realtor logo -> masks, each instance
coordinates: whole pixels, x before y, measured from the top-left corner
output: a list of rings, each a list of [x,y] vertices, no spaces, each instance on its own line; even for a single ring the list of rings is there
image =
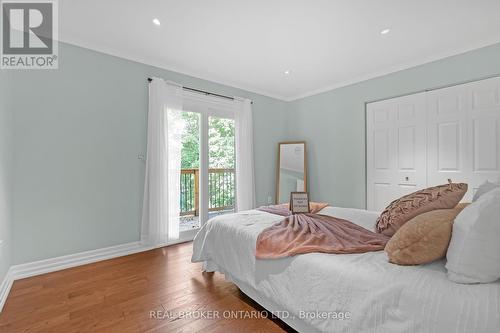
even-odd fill
[[[28,2],[16,0],[3,0],[1,4],[2,29],[1,56],[0,68],[5,69],[58,69],[57,3],[56,0],[32,0]]]

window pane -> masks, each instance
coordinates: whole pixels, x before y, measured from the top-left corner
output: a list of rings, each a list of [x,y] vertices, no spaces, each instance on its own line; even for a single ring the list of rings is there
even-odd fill
[[[183,124],[181,156],[180,209],[180,232],[195,229],[200,227],[199,210],[199,185],[200,139],[200,113],[189,112],[183,111],[182,116]]]
[[[229,213],[234,211],[235,197],[235,134],[234,120],[215,117],[209,117],[209,129],[208,127],[209,140],[209,217],[219,214]]]

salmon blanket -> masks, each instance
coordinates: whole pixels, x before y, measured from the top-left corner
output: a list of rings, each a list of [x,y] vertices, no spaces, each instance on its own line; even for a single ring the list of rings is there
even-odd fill
[[[286,216],[285,219],[262,231],[257,238],[256,249],[256,259],[274,259],[314,252],[342,254],[355,253],[360,253],[383,250],[390,237],[370,231],[349,221],[329,216],[310,213],[293,215],[289,211],[279,206],[258,208],[260,210],[279,215]]]

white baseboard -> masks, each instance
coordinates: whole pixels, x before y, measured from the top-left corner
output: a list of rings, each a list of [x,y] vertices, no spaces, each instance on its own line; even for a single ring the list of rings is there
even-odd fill
[[[154,247],[141,245],[140,241],[88,251],[82,252],[75,254],[69,255],[17,265],[11,266],[2,282],[0,286],[0,313],[6,301],[10,290],[14,281],[16,280],[56,271],[109,259],[145,251],[152,249]]]
[[[11,288],[14,281],[12,274],[12,266],[7,272],[1,284],[0,285],[0,312],[1,312],[9,294]]]
[[[78,253],[64,256],[11,266],[0,285],[0,313],[6,301],[13,283],[16,280],[61,270],[82,265],[88,264],[150,250],[155,248],[177,244],[191,240],[191,238],[182,238],[178,240],[155,246],[144,245],[139,241],[119,245],[93,250]]]
[[[87,264],[122,256],[149,250],[152,247],[145,247],[139,242],[133,242],[129,243],[78,253],[39,261],[38,261],[17,265],[11,267],[14,280],[16,280],[56,271]]]

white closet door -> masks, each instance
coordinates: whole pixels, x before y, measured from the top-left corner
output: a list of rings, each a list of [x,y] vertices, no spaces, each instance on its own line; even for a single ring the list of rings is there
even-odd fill
[[[464,182],[469,184],[469,190],[463,201],[471,201],[474,193],[485,180],[497,181],[500,176],[500,78],[493,78],[484,80],[373,103],[367,104],[367,210],[381,210],[393,199],[422,188],[444,184],[450,179],[455,182]]]
[[[469,182],[470,195],[475,192],[480,184],[487,180],[493,181],[497,180],[500,174],[500,78],[494,78],[468,84],[468,87],[470,111],[468,117],[468,135],[470,139],[468,148],[471,158],[471,166]]]
[[[427,93],[428,135],[428,147],[427,151],[428,157],[428,187],[445,184],[449,178],[454,182],[467,182],[470,174],[469,166],[470,164],[470,156],[467,152],[467,144],[468,140],[467,127],[467,111],[469,100],[466,87],[463,85],[436,90]]]
[[[390,143],[393,142],[394,104],[391,100],[372,103],[367,105],[367,205],[367,210],[382,210],[381,206],[385,203],[391,201],[394,196],[393,181],[394,178],[393,173],[395,169],[394,160],[395,149]]]
[[[367,192],[367,209],[381,211],[393,200],[401,196],[425,187],[426,183],[426,158],[425,154],[426,142],[426,129],[425,96],[423,93],[367,104],[367,177],[368,181]]]
[[[429,123],[428,142],[428,158],[429,162],[428,181],[429,186],[447,183],[447,179],[451,179],[455,182],[464,182],[469,184],[469,190],[463,201],[471,201],[474,193],[480,184],[487,180],[495,181],[500,173],[500,135],[499,131],[500,121],[500,78],[494,78],[429,92],[427,96],[427,103]]]

